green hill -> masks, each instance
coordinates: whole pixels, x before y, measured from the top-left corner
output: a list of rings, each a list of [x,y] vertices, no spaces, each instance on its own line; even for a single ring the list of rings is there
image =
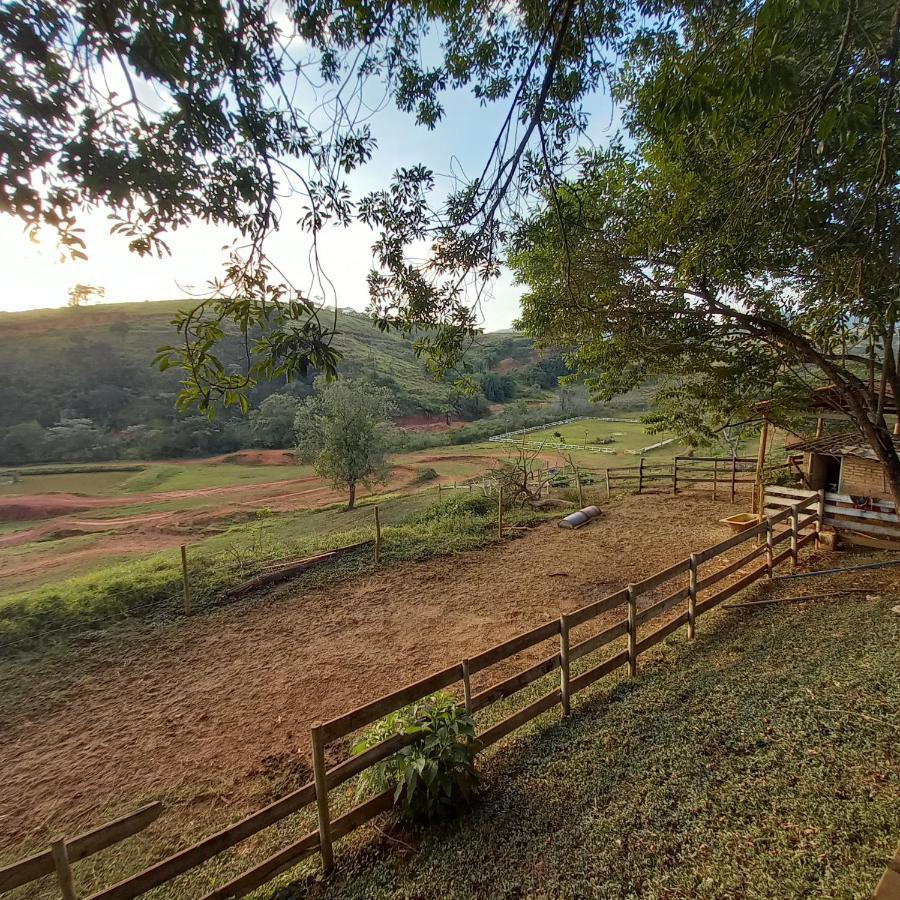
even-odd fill
[[[211,424],[204,417],[176,415],[173,406],[179,387],[179,371],[161,372],[151,365],[157,347],[177,340],[171,320],[184,301],[102,304],[90,307],[0,313],[0,362],[5,384],[0,396],[0,464],[121,456],[129,448],[133,455],[168,456],[233,450],[251,443],[247,420],[230,411]],[[348,377],[369,379],[390,389],[401,416],[442,415],[450,402],[457,414],[471,419],[487,413],[488,401],[540,396],[542,388],[555,388],[557,361],[539,360],[529,339],[512,331],[482,336],[471,351],[469,362],[484,381],[484,394],[476,397],[455,397],[449,384],[433,380],[413,351],[413,341],[393,332],[381,332],[362,314],[346,311],[338,313],[336,345],[343,355],[339,371]],[[299,382],[259,384],[251,398],[255,407],[274,391],[301,397],[311,393],[314,373]],[[224,343],[222,359],[238,365],[240,346],[237,337]]]

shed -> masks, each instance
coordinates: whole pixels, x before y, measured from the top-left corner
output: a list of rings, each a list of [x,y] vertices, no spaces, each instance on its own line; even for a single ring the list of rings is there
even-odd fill
[[[792,442],[787,445],[788,450],[802,451],[804,455],[804,474],[810,489],[817,490],[823,488],[830,492],[869,498],[873,500],[892,500],[886,474],[874,451],[862,441],[858,433],[850,431]],[[900,453],[900,435],[894,435],[893,442]]]

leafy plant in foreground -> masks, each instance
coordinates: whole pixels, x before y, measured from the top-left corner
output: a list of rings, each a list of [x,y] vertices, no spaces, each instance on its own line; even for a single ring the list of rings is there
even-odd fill
[[[379,792],[394,788],[394,802],[402,817],[410,821],[430,821],[447,816],[470,804],[473,798],[478,779],[474,761],[477,746],[474,719],[460,707],[454,697],[444,692],[439,692],[387,716],[372,725],[351,751],[356,755],[397,734],[415,735],[413,742],[388,759],[366,770],[361,777],[360,792],[371,790]]]

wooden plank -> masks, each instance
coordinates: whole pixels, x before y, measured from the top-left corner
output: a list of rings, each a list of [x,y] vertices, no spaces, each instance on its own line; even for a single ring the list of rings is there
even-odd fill
[[[315,785],[311,782],[231,826],[102,891],[93,895],[91,900],[131,900],[201,864],[216,855],[312,803],[315,799]],[[313,850],[318,849],[318,836],[316,832]]]
[[[563,716],[570,715],[570,630],[566,615],[561,615],[560,620],[560,649],[559,654],[560,676],[560,694]]]
[[[688,610],[687,609],[688,621],[688,636],[691,641],[695,636],[695,629],[696,607],[698,588],[698,566],[696,554],[692,554],[690,560]]]
[[[852,496],[828,492],[826,494],[826,502],[831,503],[835,502],[853,504],[854,502]],[[873,500],[871,504],[889,511],[894,510],[895,506],[892,501],[884,500]]]
[[[321,734],[321,723],[315,723],[311,728],[312,755],[319,829],[319,847],[321,855],[323,871],[327,874],[333,869],[333,853],[328,789],[324,751],[326,743]]]
[[[699,615],[706,611],[711,609],[730,597],[749,586],[761,577],[767,573],[767,566],[762,566],[751,571],[735,582],[705,600],[698,602],[696,609],[696,614]]]
[[[474,656],[469,658],[469,672],[473,674],[545,640],[558,635],[559,631],[559,620],[555,619],[529,631],[514,637]]]
[[[61,838],[54,841],[51,846],[51,855],[54,861],[58,884],[63,900],[77,900],[77,896],[70,861],[66,848],[65,839]]]
[[[894,513],[884,513],[858,509],[831,504],[827,504],[823,507],[825,513],[864,519],[883,521],[900,525],[900,521]]]
[[[849,522],[845,520],[840,520],[830,516],[825,518],[824,524],[832,526],[839,530],[855,531],[886,536],[894,538],[900,538],[900,531],[897,529],[892,529],[886,526],[876,525],[860,522]]]
[[[690,567],[690,559],[686,558],[677,562],[662,570],[632,585],[635,596],[639,596],[658,587],[681,574],[686,573]]]
[[[818,520],[818,512],[817,512],[807,517],[799,520],[797,525],[798,531],[801,531],[809,526],[817,524]]]
[[[732,457],[711,457],[689,456],[682,456],[678,457],[679,462],[689,463],[692,462],[727,462],[730,464],[732,461]],[[756,464],[756,457],[734,457],[736,463]]]
[[[772,564],[773,568],[777,567],[780,563],[785,561],[791,558],[791,552],[790,548],[788,548],[773,557]]]
[[[760,523],[734,535],[705,550],[698,552],[696,555],[698,563],[703,563],[763,533],[767,527],[764,521]]]
[[[571,679],[570,684],[570,691],[573,695],[628,662],[628,653],[627,649],[619,652],[609,659]]]
[[[776,545],[790,538],[791,536],[791,532],[789,529],[780,532],[774,535],[772,543]]]
[[[570,660],[574,661],[627,634],[628,624],[626,620],[622,621],[575,645],[570,648]]]
[[[326,771],[326,781],[328,788],[332,789],[345,782],[369,767],[393,755],[416,740],[418,734],[397,734],[349,758],[343,762]]]
[[[680,602],[688,598],[690,594],[689,587],[684,587],[668,595],[659,601],[636,613],[636,626],[664,614]]]
[[[396,691],[376,699],[322,725],[321,733],[326,744],[375,721],[383,716],[460,680],[462,676],[461,665],[455,664]],[[554,626],[558,627],[558,622],[554,621]]]
[[[163,803],[154,802],[67,841],[66,848],[68,859],[73,863],[111,846],[141,831],[158,818],[162,811]],[[51,851],[47,850],[0,869],[0,894],[52,873],[54,869],[54,863]]]
[[[551,656],[516,674],[472,696],[472,708],[473,712],[477,711],[518,691],[559,667],[561,663],[560,653],[557,652]]]
[[[755,548],[732,563],[698,581],[697,586],[698,591],[703,590],[717,583],[729,575],[737,571],[751,561],[767,551],[767,545],[763,544]]]
[[[318,850],[318,832],[312,832],[226,884],[206,894],[203,900],[226,900],[243,897],[283,872],[291,868]],[[393,804],[393,788],[380,794],[355,807],[332,823],[332,837],[337,838],[342,837],[379,814],[391,808]]]
[[[791,512],[790,506],[773,508],[768,506],[768,501],[766,501],[766,506],[763,511],[771,523],[775,525],[790,518]]]
[[[573,628],[594,618],[627,602],[628,594],[627,589],[623,589],[615,593],[578,609],[567,615],[570,627]]]
[[[478,740],[483,747],[487,747],[495,743],[510,733],[544,712],[550,709],[561,701],[561,691],[557,688],[488,729],[478,736]]]
[[[661,641],[682,626],[688,622],[688,613],[685,611],[671,621],[667,623],[657,630],[644,638],[637,643],[636,651],[638,655]]]
[[[776,485],[767,485],[766,490],[767,494],[779,495],[779,496],[805,499],[803,498],[817,497],[817,492],[804,489],[794,488]]]

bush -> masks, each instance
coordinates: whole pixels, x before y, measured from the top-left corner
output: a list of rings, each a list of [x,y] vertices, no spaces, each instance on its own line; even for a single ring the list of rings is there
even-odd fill
[[[445,520],[457,518],[479,518],[493,515],[495,510],[495,501],[481,494],[471,493],[460,493],[452,496],[446,501],[431,506],[418,515],[415,521],[421,524],[429,524]]]
[[[440,476],[434,468],[429,467],[419,470],[414,479],[414,484],[420,484],[435,480]]]
[[[394,803],[403,818],[409,821],[426,822],[451,815],[472,802],[478,778],[474,763],[477,748],[474,719],[459,707],[454,697],[444,692],[439,692],[389,715],[370,727],[351,751],[356,755],[397,734],[415,734],[414,742],[386,760],[364,771],[361,777],[360,792],[394,790]]]

